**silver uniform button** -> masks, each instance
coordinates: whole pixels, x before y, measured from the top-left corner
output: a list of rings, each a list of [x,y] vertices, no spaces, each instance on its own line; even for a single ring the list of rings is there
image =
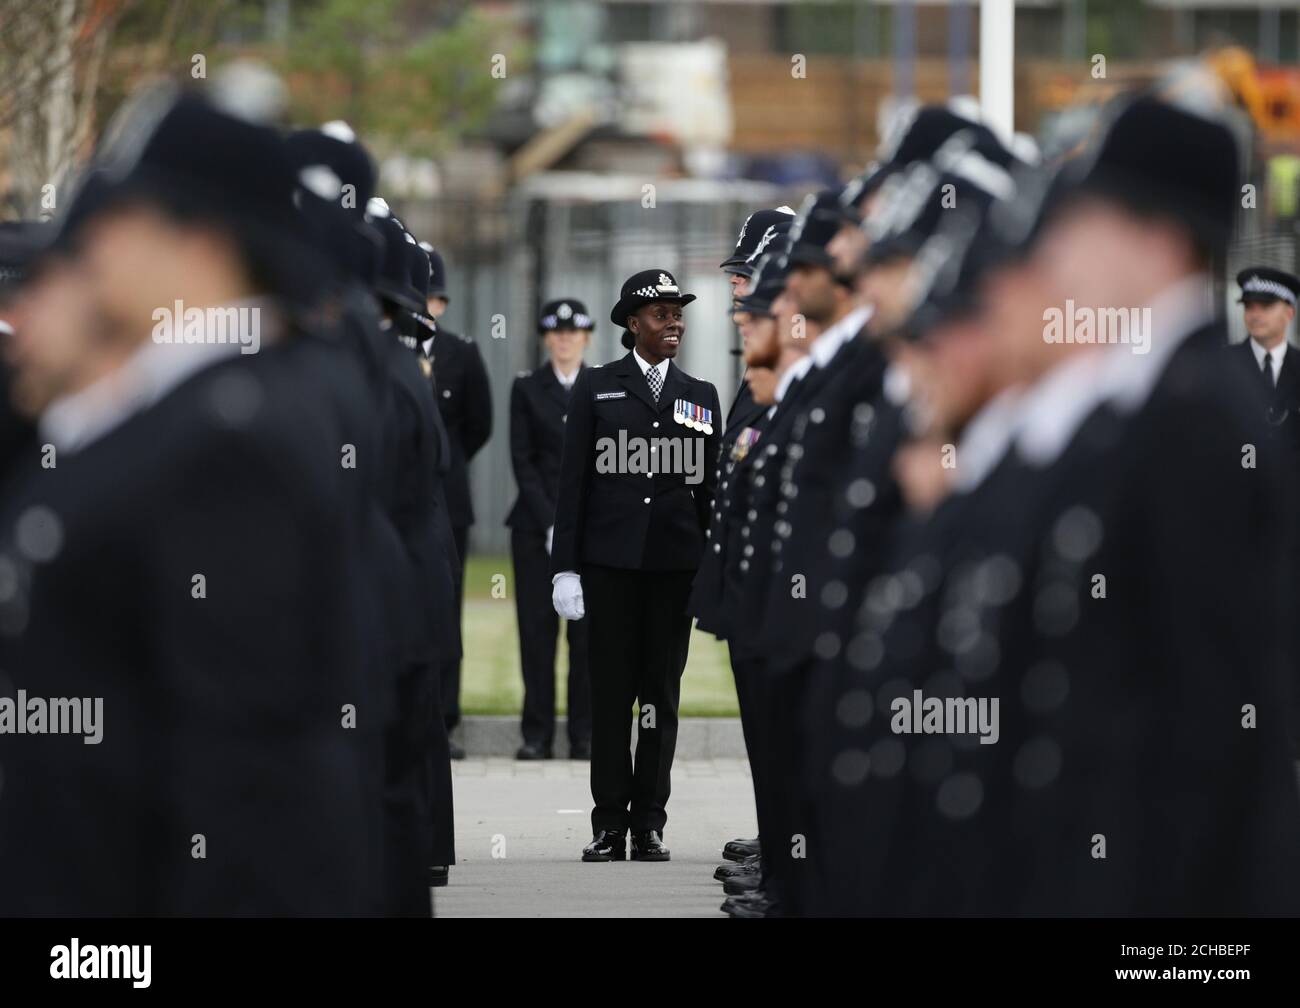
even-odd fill
[[[651,497],[647,497],[643,499],[645,504],[650,504],[651,502]]]

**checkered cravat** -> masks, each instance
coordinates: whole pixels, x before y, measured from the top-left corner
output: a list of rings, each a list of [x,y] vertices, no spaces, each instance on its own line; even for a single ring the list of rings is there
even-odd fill
[[[653,399],[657,404],[662,390],[663,379],[657,367],[652,366],[646,370],[645,374]]]

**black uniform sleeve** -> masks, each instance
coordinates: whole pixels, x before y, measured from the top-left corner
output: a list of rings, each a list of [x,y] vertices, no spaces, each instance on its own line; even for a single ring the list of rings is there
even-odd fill
[[[466,344],[466,359],[464,375],[462,445],[466,461],[470,461],[489,439],[492,429],[492,407],[489,381],[483,361],[477,346],[471,342]]]
[[[591,388],[591,369],[584,369],[574,383],[565,428],[565,437],[555,517],[552,550],[552,574],[578,569],[579,552],[589,491],[595,464],[594,445],[595,417]]]
[[[547,489],[537,463],[538,457],[536,427],[529,415],[524,377],[513,382],[510,406],[510,444],[512,468],[521,499],[536,521],[539,528],[547,528],[555,523],[555,502]]]

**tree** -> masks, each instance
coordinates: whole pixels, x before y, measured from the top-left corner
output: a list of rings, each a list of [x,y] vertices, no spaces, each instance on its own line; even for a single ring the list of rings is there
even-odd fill
[[[6,157],[0,165],[9,175],[7,202],[21,215],[49,214],[56,208],[60,187],[93,137],[97,96],[108,43],[126,0],[57,0],[47,3],[32,3],[28,0],[0,0],[0,131],[7,132]]]

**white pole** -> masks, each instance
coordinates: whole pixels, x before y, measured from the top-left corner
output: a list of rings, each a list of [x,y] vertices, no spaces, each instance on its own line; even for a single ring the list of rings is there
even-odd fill
[[[980,0],[980,49],[979,70],[981,107],[985,122],[1004,142],[1009,141],[1014,133],[1014,0]]]

